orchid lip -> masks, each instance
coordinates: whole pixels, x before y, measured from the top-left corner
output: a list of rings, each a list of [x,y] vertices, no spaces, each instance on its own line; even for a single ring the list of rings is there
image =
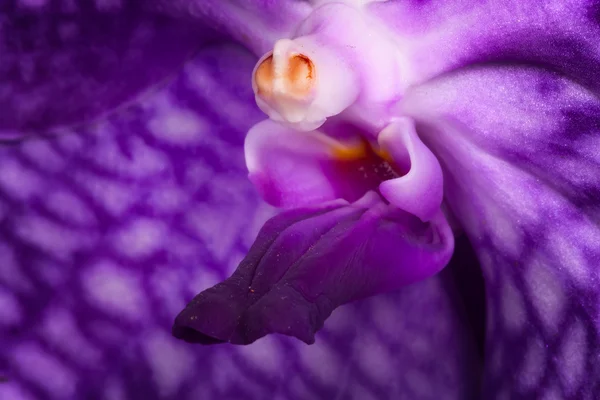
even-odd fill
[[[431,276],[445,266],[451,255],[454,243],[451,231],[441,212],[430,222],[424,223],[414,216],[383,202],[381,196],[373,192],[368,192],[354,203],[338,200],[317,206],[286,211],[268,221],[263,227],[247,256],[229,279],[198,294],[176,318],[173,328],[173,335],[189,342],[208,345],[226,342],[237,344],[249,344],[268,334],[277,333],[296,337],[308,344],[315,343],[315,334],[336,307],[349,302],[393,290]]]
[[[317,204],[322,201],[341,199],[351,202],[356,200],[369,190],[378,192],[389,203],[426,221],[435,216],[439,210],[443,199],[443,176],[440,164],[435,156],[421,141],[415,129],[414,122],[408,118],[397,118],[380,132],[376,140],[351,126],[327,124],[322,130],[302,132],[271,120],[265,120],[254,126],[247,134],[245,145],[245,157],[250,179],[264,199],[273,206],[285,208]]]

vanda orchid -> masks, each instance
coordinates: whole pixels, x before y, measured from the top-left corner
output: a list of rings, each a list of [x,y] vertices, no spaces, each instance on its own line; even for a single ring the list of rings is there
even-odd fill
[[[3,0],[0,11],[0,399],[175,399],[179,400],[244,399],[594,399],[600,397],[600,5],[599,0],[143,0]]]

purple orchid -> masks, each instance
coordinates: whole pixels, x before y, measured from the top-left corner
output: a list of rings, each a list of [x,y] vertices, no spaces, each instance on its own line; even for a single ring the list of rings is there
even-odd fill
[[[600,394],[600,317],[597,260],[600,255],[598,135],[600,131],[600,0],[303,1],[299,0],[5,0],[0,8],[0,399],[339,399],[594,398]],[[249,344],[194,347],[169,335],[174,316],[178,314],[172,333],[188,342]]]

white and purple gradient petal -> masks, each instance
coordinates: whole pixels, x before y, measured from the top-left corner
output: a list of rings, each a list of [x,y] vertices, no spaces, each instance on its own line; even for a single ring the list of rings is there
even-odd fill
[[[350,137],[344,140],[339,140],[320,131],[304,132],[296,131],[269,120],[265,120],[251,128],[247,135],[245,143],[245,157],[250,179],[266,202],[278,207],[290,208],[307,205],[313,205],[341,198],[353,203],[370,190],[376,190],[382,180],[398,176],[369,146],[360,136]]]
[[[421,141],[416,133],[413,121],[407,118],[398,118],[378,134],[377,145],[371,145],[358,129],[349,125],[341,126],[325,126],[327,133],[319,131],[304,132],[294,130],[271,120],[265,120],[254,126],[247,134],[245,145],[245,157],[250,179],[257,188],[262,198],[274,206],[287,208],[310,205],[337,199],[344,199],[350,202],[357,200],[370,190],[378,190],[389,203],[426,221],[439,213],[443,197],[443,177],[441,168],[436,158]]]
[[[415,130],[414,122],[407,118],[399,118],[383,130],[378,136],[378,141],[380,148],[387,152],[400,170],[407,171],[403,176],[383,181],[379,187],[380,192],[390,203],[399,208],[415,215],[425,221],[429,220],[439,212],[443,197],[443,174],[437,158],[421,141]]]
[[[425,0],[394,1],[374,2],[367,5],[368,12],[381,21],[394,33],[405,62],[403,76],[412,85],[420,84],[434,77],[462,68],[480,64],[495,66],[499,64],[526,64],[548,68],[568,76],[573,80],[596,90],[600,87],[597,77],[597,67],[600,56],[600,43],[597,39],[600,32],[600,3],[596,0],[542,0],[526,0],[522,1],[504,0],[486,1],[466,0],[429,1]]]

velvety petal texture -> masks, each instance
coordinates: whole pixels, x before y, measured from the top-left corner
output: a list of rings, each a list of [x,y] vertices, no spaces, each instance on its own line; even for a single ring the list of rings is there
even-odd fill
[[[418,133],[444,165],[445,193],[449,203],[479,254],[486,280],[488,317],[484,398],[596,398],[600,374],[595,350],[599,344],[597,263],[598,259],[598,190],[597,152],[600,122],[597,75],[600,70],[600,2],[593,0],[574,1],[420,2],[388,2],[371,4],[369,8],[392,28],[407,53],[407,75],[415,84],[428,82],[407,92],[400,111],[418,120]]]
[[[600,43],[597,39],[600,28],[600,2],[596,0],[528,0],[520,1],[506,0],[484,1],[472,0],[416,1],[389,1],[368,3],[367,8],[371,14],[386,25],[395,36],[404,60],[403,78],[412,85],[419,84],[443,73],[478,64],[525,64],[545,67],[565,75],[581,84],[598,89],[600,84],[597,78],[597,66],[600,59]]]
[[[582,398],[593,398],[599,389],[600,373],[596,350],[600,341],[598,268],[600,235],[598,194],[600,189],[598,156],[600,127],[600,104],[593,90],[582,86],[555,72],[533,67],[506,66],[502,68],[482,67],[451,75],[415,89],[407,95],[403,110],[420,121],[419,130],[424,140],[440,158],[445,169],[445,193],[452,209],[464,227],[480,258],[486,283],[488,301],[487,306],[486,362],[484,396]]]
[[[336,307],[348,302],[392,290],[426,278],[438,272],[448,263],[453,249],[453,235],[441,212],[431,223],[424,223],[414,216],[384,203],[377,194],[371,192],[352,205],[342,201],[333,205],[285,212],[266,223],[248,254],[231,277],[225,281],[199,294],[177,318],[173,330],[174,335],[189,341],[207,344],[226,341],[242,344],[250,343],[270,333],[281,333],[299,338],[307,343],[314,343],[314,333],[322,327],[324,321]]]
[[[47,138],[37,138],[0,147],[0,373],[8,382],[0,384],[0,399],[54,399],[119,398],[136,399],[261,398],[261,393],[248,395],[240,382],[244,373],[235,365],[226,366],[218,360],[232,356],[228,352],[191,350],[169,335],[173,318],[197,291],[224,278],[246,250],[268,214],[246,177],[242,143],[245,131],[262,117],[252,103],[252,91],[244,78],[253,65],[253,57],[240,47],[223,44],[203,50],[165,87],[119,113],[89,126]],[[238,356],[253,366],[256,362],[249,356]],[[267,388],[255,383],[263,395]],[[242,118],[237,123],[230,112]]]
[[[138,1],[107,1],[89,2],[39,0],[35,1],[7,0],[0,4],[0,139],[8,139],[31,134],[40,134],[50,129],[77,124],[113,111],[125,103],[134,99],[149,87],[160,84],[182,65],[201,45],[214,37],[204,25],[187,21],[177,21],[165,16],[143,10]]]

